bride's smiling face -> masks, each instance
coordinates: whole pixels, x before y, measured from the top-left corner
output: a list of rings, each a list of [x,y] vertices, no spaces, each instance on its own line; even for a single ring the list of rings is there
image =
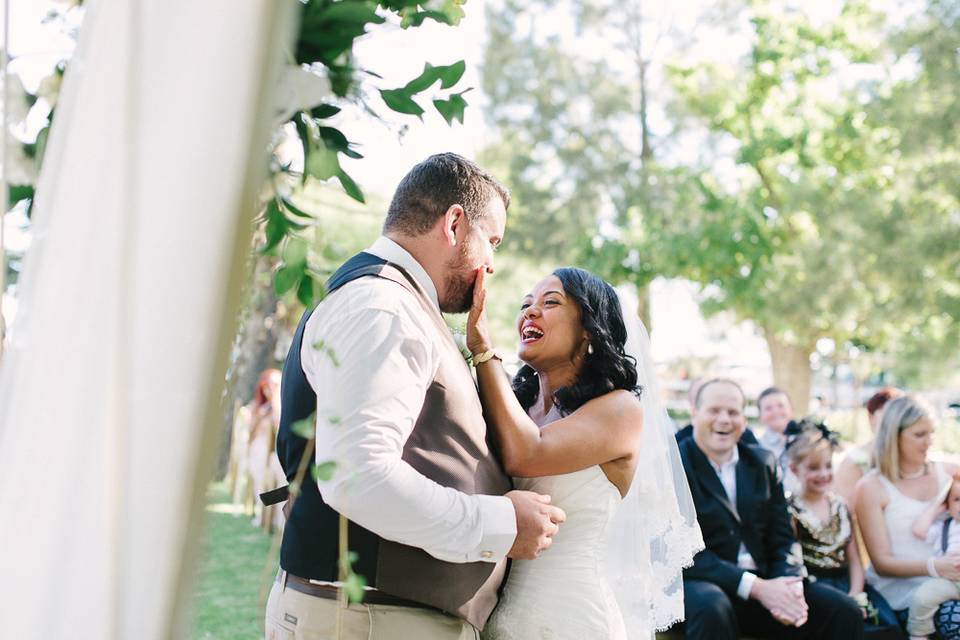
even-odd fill
[[[529,294],[523,299],[517,321],[520,342],[518,354],[521,359],[535,368],[542,368],[558,363],[579,363],[587,350],[588,336],[582,325],[580,308],[576,301],[566,293],[559,278],[552,275],[539,282]]]

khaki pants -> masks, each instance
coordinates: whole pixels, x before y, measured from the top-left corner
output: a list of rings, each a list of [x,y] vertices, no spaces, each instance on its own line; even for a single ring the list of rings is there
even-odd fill
[[[913,593],[909,613],[907,628],[909,635],[925,636],[935,633],[933,618],[939,606],[946,601],[960,598],[960,583],[954,582],[941,578],[930,578],[922,583]]]
[[[267,604],[265,619],[265,640],[479,640],[479,634],[475,628],[461,619],[430,609],[384,605],[351,604],[340,612],[341,618],[340,638],[336,638],[336,622],[338,602],[305,594],[286,587],[283,580],[276,580],[273,585]]]

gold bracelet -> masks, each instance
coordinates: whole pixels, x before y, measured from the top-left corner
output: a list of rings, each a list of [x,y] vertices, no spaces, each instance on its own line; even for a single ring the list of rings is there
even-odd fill
[[[499,352],[493,349],[491,349],[479,354],[474,354],[472,357],[472,363],[474,367],[479,365],[492,359],[497,359],[502,361],[503,359]]]

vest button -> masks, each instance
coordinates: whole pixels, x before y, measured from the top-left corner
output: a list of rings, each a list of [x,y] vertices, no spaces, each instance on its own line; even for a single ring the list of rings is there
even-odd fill
[[[493,557],[493,552],[488,550],[481,552],[480,556],[484,559],[489,559]]]

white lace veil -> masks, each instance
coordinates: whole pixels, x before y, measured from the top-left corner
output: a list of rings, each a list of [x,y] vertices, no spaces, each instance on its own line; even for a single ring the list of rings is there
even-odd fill
[[[693,556],[704,547],[695,509],[674,436],[675,428],[660,399],[660,391],[652,361],[649,336],[638,314],[637,296],[631,288],[619,287],[618,294],[628,335],[625,351],[636,359],[644,418],[638,465],[631,486],[610,527],[606,568],[607,576],[616,596],[630,640],[651,637],[654,632],[663,630],[684,617],[682,569],[692,564]]]

